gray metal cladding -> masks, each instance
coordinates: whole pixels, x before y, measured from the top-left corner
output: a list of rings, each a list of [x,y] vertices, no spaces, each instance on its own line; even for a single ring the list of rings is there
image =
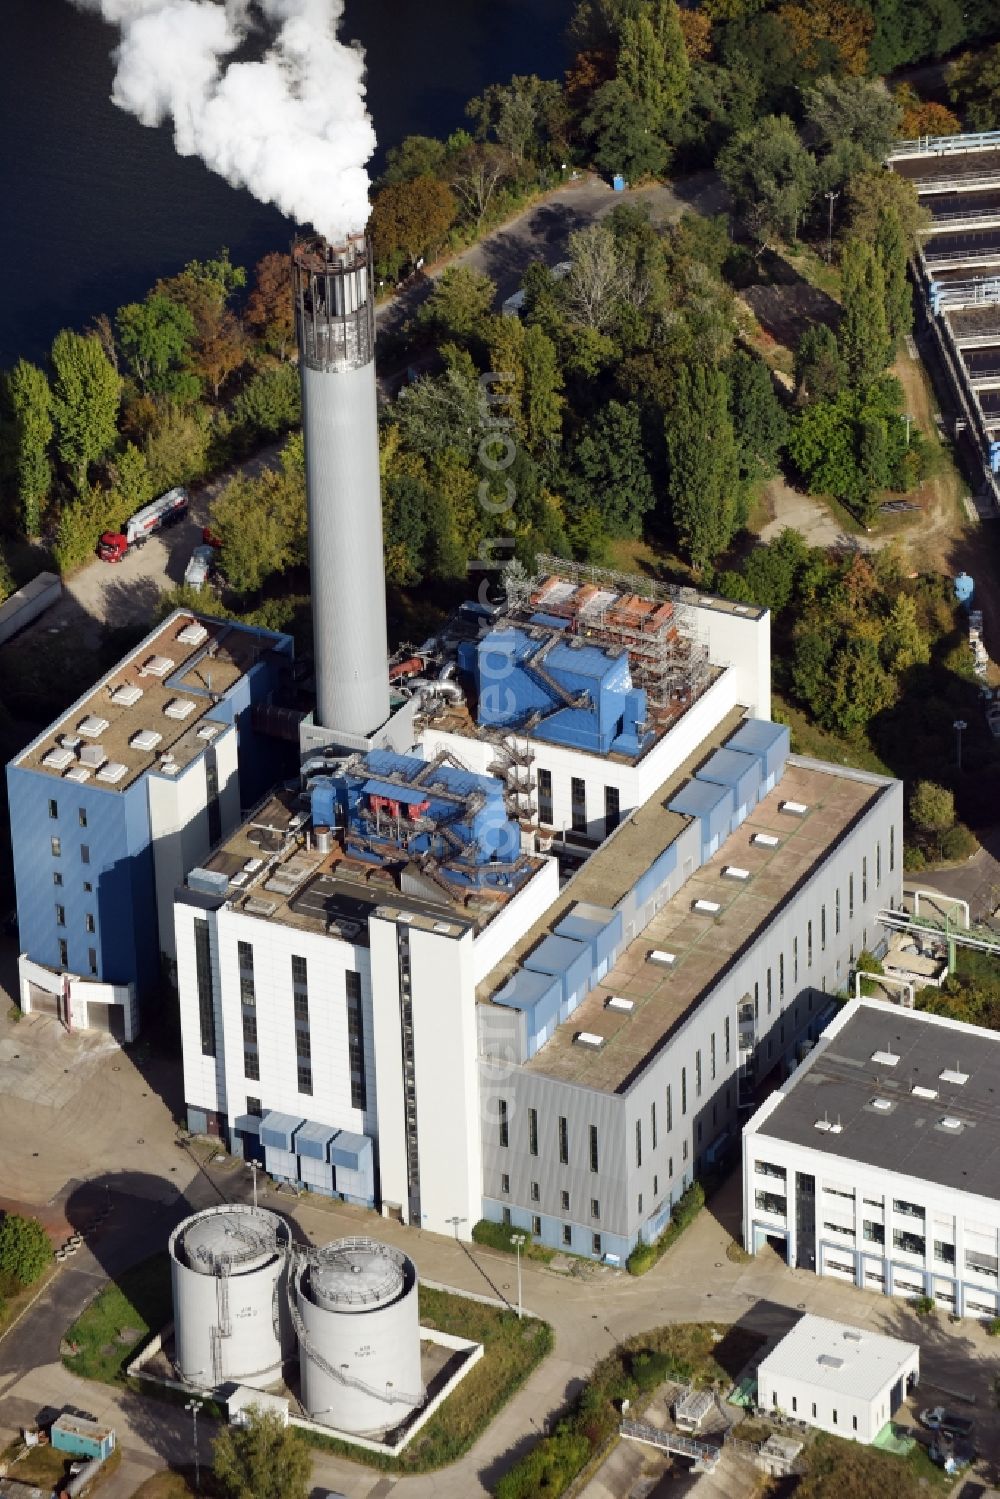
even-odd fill
[[[318,722],[325,727],[365,736],[380,726],[389,716],[386,619],[375,366],[370,362],[358,368],[325,373],[302,366],[302,384]]]

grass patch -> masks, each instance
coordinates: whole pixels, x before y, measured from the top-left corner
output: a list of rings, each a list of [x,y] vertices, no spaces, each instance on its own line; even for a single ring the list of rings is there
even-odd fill
[[[484,1220],[477,1221],[473,1228],[472,1235],[474,1242],[506,1253],[515,1254],[516,1250],[512,1240],[514,1235],[519,1233],[526,1239],[520,1250],[525,1258],[547,1263],[551,1262],[556,1251],[550,1248],[533,1243],[530,1234],[511,1225]]]
[[[62,1356],[65,1366],[79,1376],[109,1384],[125,1383],[125,1370],[140,1345],[170,1319],[172,1312],[171,1287],[168,1254],[163,1251],[133,1266],[104,1288],[65,1334],[67,1342],[77,1347],[77,1352]]]
[[[705,1191],[700,1182],[694,1181],[682,1194],[673,1208],[670,1221],[661,1235],[651,1244],[638,1244],[628,1257],[626,1267],[631,1275],[642,1275],[654,1266],[701,1210],[705,1201]]]
[[[864,741],[842,738],[815,725],[803,710],[794,705],[779,692],[772,690],[772,700],[777,720],[790,726],[792,753],[889,775],[895,774]]]
[[[188,1499],[196,1494],[193,1482],[193,1469],[190,1475],[174,1470],[163,1470],[152,1475],[135,1490],[132,1499]],[[203,1467],[202,1481],[205,1488],[206,1473]]]
[[[946,1494],[954,1485],[954,1480],[933,1464],[919,1443],[903,1458],[819,1432],[804,1454],[808,1469],[796,1491],[796,1499],[868,1499],[873,1494],[881,1499],[926,1499],[930,1493]]]
[[[67,1473],[70,1455],[47,1444],[28,1449],[18,1437],[0,1455],[0,1459],[8,1476],[17,1482],[34,1485],[45,1490],[52,1490],[61,1484]]]
[[[456,1295],[422,1286],[419,1290],[420,1319],[423,1326],[483,1343],[485,1354],[398,1458],[367,1453],[335,1439],[304,1432],[309,1444],[385,1471],[405,1473],[425,1472],[450,1464],[466,1453],[553,1346],[553,1333],[548,1323],[527,1317],[519,1321],[517,1314]]]
[[[500,1479],[494,1491],[496,1499],[559,1499],[585,1466],[616,1434],[620,1418],[620,1403],[624,1398],[634,1403],[667,1377],[725,1390],[767,1340],[740,1327],[717,1328],[711,1324],[678,1324],[658,1328],[629,1340],[596,1365],[590,1380],[552,1434],[541,1441]]]

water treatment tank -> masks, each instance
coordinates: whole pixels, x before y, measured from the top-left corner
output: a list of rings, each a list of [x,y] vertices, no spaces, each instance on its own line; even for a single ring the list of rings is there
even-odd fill
[[[417,1272],[411,1260],[398,1250],[363,1236],[335,1241],[298,1262],[293,1275],[293,1292],[299,1347],[302,1406],[313,1420],[341,1431],[370,1436],[397,1427],[423,1403],[424,1392],[421,1380]]]
[[[203,1388],[213,1388],[228,1380],[262,1389],[280,1379],[283,1363],[294,1354],[294,1336],[287,1304],[287,1274],[290,1234],[286,1222],[274,1213],[241,1205],[225,1205],[200,1212],[181,1223],[169,1239],[174,1310],[175,1362],[183,1380]]]

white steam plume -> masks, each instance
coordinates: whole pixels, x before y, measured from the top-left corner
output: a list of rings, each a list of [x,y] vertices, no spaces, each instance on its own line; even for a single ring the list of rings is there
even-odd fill
[[[374,129],[365,104],[365,69],[362,49],[336,39],[345,0],[149,0],[73,0],[82,9],[95,12],[120,28],[112,101],[150,127],[171,120],[179,154],[194,155],[236,187],[245,187],[261,201],[273,203],[298,224],[310,224],[333,240],[363,228],[369,214],[367,163],[376,147]],[[261,61],[228,61],[258,20],[264,23],[271,40]]]

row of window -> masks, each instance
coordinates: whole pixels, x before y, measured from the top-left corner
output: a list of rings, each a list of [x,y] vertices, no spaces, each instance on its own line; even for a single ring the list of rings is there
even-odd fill
[[[58,804],[56,800],[50,798],[48,802],[48,814],[50,819],[57,820],[59,816]],[[87,812],[85,808],[79,806],[78,811],[78,825],[82,828],[86,828],[88,824]]]
[[[561,1232],[562,1242],[565,1247],[573,1248],[572,1225],[563,1223]],[[603,1252],[602,1245],[602,1235],[595,1231],[592,1235],[592,1254],[596,1257],[601,1258]],[[542,1233],[542,1223],[540,1215],[532,1215],[531,1224],[531,1233],[534,1238],[540,1238]],[[511,1210],[505,1206],[502,1210],[502,1220],[505,1225],[510,1226],[512,1221],[511,1216]]]
[[[61,889],[64,885],[64,879],[61,871],[56,870],[52,872],[53,886]],[[82,882],[82,888],[85,893],[91,893],[93,889],[92,881],[86,880]]]
[[[53,836],[50,840],[50,847],[52,856],[59,859],[62,855],[62,841],[60,837]],[[79,844],[80,862],[86,864],[90,864],[90,849],[88,844]],[[61,883],[61,881],[53,881],[56,883]]]
[[[838,1411],[832,1408],[831,1415],[831,1424],[838,1425]],[[797,1412],[797,1396],[791,1396],[791,1410],[793,1414]],[[811,1402],[811,1414],[813,1419],[817,1419],[817,1403]],[[778,1407],[778,1395],[776,1391],[772,1393],[772,1407]],[[852,1430],[858,1430],[858,1419],[855,1414],[852,1418]]]
[[[571,777],[570,789],[571,826],[574,831],[585,834],[589,831],[587,810],[586,785],[583,778]],[[539,768],[537,775],[538,818],[541,825],[550,827],[554,822],[552,776],[551,771]],[[604,787],[604,817],[605,837],[612,833],[620,823],[620,795],[618,787],[609,785]]]
[[[59,963],[60,968],[65,969],[69,968],[68,944],[66,939],[59,938],[58,941]],[[88,969],[92,976],[98,976],[98,956],[96,948],[88,946]]]
[[[55,905],[56,925],[62,927],[66,927],[66,912],[65,908],[62,904],[56,903]],[[94,933],[96,929],[95,919],[92,913],[87,912],[85,915],[85,931],[88,933]]]

